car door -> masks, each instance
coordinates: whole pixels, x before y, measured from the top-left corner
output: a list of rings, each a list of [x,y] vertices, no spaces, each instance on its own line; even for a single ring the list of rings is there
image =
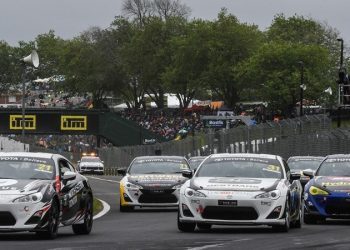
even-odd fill
[[[301,203],[300,205],[301,191],[300,187],[301,189],[300,181],[298,180],[292,180],[291,177],[291,172],[289,167],[286,161],[284,159],[283,162],[285,169],[287,177],[290,193],[290,201],[291,215],[292,217],[296,215],[298,215],[299,210]]]
[[[82,188],[82,185],[80,181],[77,177],[73,179],[69,180],[63,180],[63,176],[67,171],[76,172],[73,166],[64,158],[60,158],[58,161],[59,170],[61,183],[61,193],[62,213],[62,217],[61,222],[66,225],[66,224],[70,224],[74,222],[78,213],[80,209],[80,195],[79,194]]]

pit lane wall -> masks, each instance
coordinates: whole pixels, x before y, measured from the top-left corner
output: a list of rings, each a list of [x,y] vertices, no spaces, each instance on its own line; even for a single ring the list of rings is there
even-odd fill
[[[200,155],[208,155],[214,153],[245,153],[243,152],[276,154],[286,158],[293,155],[325,155],[333,153],[350,152],[350,132],[343,129],[331,129],[331,119],[325,115],[305,115],[305,116],[292,119],[281,120],[278,122],[270,122],[249,126],[241,126],[229,129],[224,129],[218,130],[210,129],[193,135],[188,135],[185,139],[177,141],[172,141],[150,145],[143,145],[127,147],[116,147],[100,149],[99,155],[105,162],[106,173],[112,175],[116,174],[116,168],[126,168],[135,156],[154,155],[158,154],[167,155],[176,155],[189,157]]]

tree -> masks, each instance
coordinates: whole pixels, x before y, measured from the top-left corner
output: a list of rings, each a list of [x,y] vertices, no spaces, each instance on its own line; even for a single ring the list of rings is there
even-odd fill
[[[103,108],[104,106],[103,100],[106,94],[113,89],[113,82],[109,77],[110,68],[108,51],[103,45],[104,33],[105,32],[98,28],[91,28],[90,30],[86,31],[76,38],[66,44],[62,63],[65,77],[65,86],[68,91],[81,94],[88,93],[92,93],[93,103],[94,108]]]
[[[250,87],[255,89],[257,94],[263,101],[267,101],[272,109],[277,110],[281,110],[285,114],[290,115],[294,106],[299,99],[300,89],[300,76],[301,72],[300,63],[302,61],[304,65],[304,82],[307,86],[307,91],[304,92],[304,97],[311,100],[317,100],[325,89],[328,87],[329,82],[326,77],[328,73],[330,60],[328,52],[325,48],[315,45],[309,45],[290,43],[272,42],[266,44],[253,56],[240,66],[250,72],[245,76],[244,80]]]
[[[246,86],[244,82],[242,82],[242,75],[248,73],[244,70],[240,71],[240,64],[251,56],[261,45],[263,41],[263,35],[261,31],[259,31],[257,26],[240,23],[235,16],[227,14],[226,10],[224,8],[219,14],[217,20],[212,23],[210,39],[208,41],[208,70],[203,78],[206,79],[206,83],[212,91],[216,93],[219,98],[224,101],[228,107],[233,107],[236,103],[240,101],[241,93]]]

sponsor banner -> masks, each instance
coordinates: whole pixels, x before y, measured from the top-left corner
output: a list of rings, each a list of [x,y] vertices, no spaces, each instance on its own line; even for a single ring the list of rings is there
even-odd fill
[[[22,130],[23,128],[23,116],[21,115],[10,115],[9,122],[9,128],[12,130]],[[24,118],[24,129],[27,130],[35,130],[36,128],[36,116],[34,115],[25,115]]]
[[[204,122],[204,126],[207,128],[226,128],[226,120],[213,119],[211,120],[203,120]]]
[[[65,116],[67,115],[62,115],[61,118],[61,130],[74,130],[83,131],[87,130],[87,116],[75,116],[71,115]]]

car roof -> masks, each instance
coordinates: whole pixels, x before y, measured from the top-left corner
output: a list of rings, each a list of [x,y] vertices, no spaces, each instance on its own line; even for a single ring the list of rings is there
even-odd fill
[[[292,156],[288,158],[288,161],[293,160],[298,160],[309,159],[322,160],[326,158],[322,156]]]
[[[172,156],[162,155],[160,156],[141,156],[135,157],[135,161],[136,159],[139,160],[155,159],[185,159],[185,157],[181,156]]]
[[[334,154],[332,155],[327,155],[326,158],[329,159],[345,158],[350,158],[350,154]]]
[[[281,157],[277,155],[267,154],[262,154],[244,153],[221,153],[217,154],[213,154],[208,157],[212,158],[216,158],[229,157],[245,157],[258,158],[273,159],[277,159],[281,160]]]
[[[0,157],[16,156],[19,157],[29,157],[46,158],[48,159],[59,156],[63,157],[63,156],[56,154],[51,153],[37,152],[0,152]]]

